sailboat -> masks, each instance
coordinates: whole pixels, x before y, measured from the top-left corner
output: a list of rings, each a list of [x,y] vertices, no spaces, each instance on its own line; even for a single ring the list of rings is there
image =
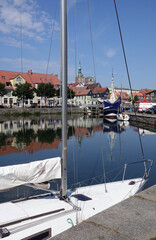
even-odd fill
[[[119,113],[121,101],[120,100],[116,100],[114,90],[114,76],[112,71],[112,78],[111,91],[111,95],[109,99],[108,100],[104,100],[103,104],[104,104],[103,110],[104,118],[109,119],[116,120],[117,118],[117,114]]]
[[[61,57],[62,75],[61,79],[63,79],[62,86],[62,97],[63,101],[62,106],[62,156],[55,159],[48,159],[43,163],[39,162],[35,164],[24,166],[25,172],[25,179],[22,181],[16,179],[17,175],[21,177],[19,171],[22,175],[22,166],[16,166],[9,168],[0,167],[0,174],[7,183],[6,189],[22,184],[36,184],[39,180],[39,183],[46,181],[49,181],[54,178],[59,178],[61,174],[61,188],[59,194],[53,192],[49,190],[47,194],[34,196],[29,198],[20,199],[13,201],[0,204],[0,237],[7,240],[36,239],[50,239],[55,236],[96,214],[118,203],[140,191],[147,181],[150,170],[145,169],[145,174],[139,178],[125,180],[126,171],[127,165],[125,166],[122,180],[110,183],[105,182],[101,184],[76,188],[67,190],[67,4],[66,0],[61,0]],[[54,171],[54,161],[58,165],[57,174],[53,176],[50,175],[50,171]],[[30,175],[39,176],[35,179]],[[49,173],[48,177],[46,174],[47,170]],[[47,161],[49,166],[46,168]],[[145,164],[147,160],[142,162]],[[42,174],[44,174],[42,179]]]

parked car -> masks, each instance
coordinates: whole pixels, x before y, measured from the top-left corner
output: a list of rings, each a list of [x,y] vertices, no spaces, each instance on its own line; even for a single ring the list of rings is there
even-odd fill
[[[156,114],[156,105],[155,105],[151,107],[146,110],[146,113],[152,114]]]

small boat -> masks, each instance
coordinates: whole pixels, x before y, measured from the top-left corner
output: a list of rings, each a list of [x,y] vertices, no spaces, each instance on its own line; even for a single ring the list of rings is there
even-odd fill
[[[128,114],[123,113],[119,113],[118,115],[117,113],[117,120],[122,121],[129,121],[130,118]]]
[[[116,100],[114,92],[114,77],[112,72],[112,81],[111,88],[112,90],[111,95],[109,100],[104,100],[103,104],[104,104],[103,110],[104,118],[109,119],[117,119],[117,114],[119,113],[121,101],[120,100]]]

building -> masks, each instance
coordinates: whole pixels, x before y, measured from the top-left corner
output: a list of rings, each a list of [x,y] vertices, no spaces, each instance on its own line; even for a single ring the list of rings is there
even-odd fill
[[[147,93],[146,94],[146,98],[151,101],[154,102],[156,102],[156,90],[153,90]]]
[[[80,83],[85,84],[85,78],[82,73],[81,66],[81,65],[79,61],[78,73],[77,77],[75,79],[75,83]]]
[[[39,84],[44,83],[51,83],[54,85],[55,89],[58,89],[60,87],[60,83],[57,75],[49,74],[34,73],[32,70],[30,70],[26,73],[17,72],[0,70],[0,82],[4,84],[5,84],[5,89],[7,90],[7,94],[0,98],[0,105],[2,105],[8,107],[14,107],[18,106],[20,107],[22,106],[22,102],[17,99],[18,98],[12,95],[13,91],[15,88],[16,84],[22,83],[21,84],[27,83],[26,82],[31,84],[32,87],[37,88],[38,88]],[[25,102],[25,106],[31,106],[31,104],[35,103],[40,105],[41,101],[41,97],[36,97],[38,96],[34,95],[34,99],[27,99]]]
[[[106,88],[96,88],[92,89],[92,95],[93,99],[97,99],[97,101],[99,97],[100,99],[104,100],[108,99],[109,95],[109,90],[106,86]]]

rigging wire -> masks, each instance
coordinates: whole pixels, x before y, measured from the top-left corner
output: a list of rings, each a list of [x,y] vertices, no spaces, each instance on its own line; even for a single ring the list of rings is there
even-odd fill
[[[126,69],[129,83],[131,94],[132,100],[132,104],[134,102],[133,99],[132,90],[130,77],[127,61],[125,51],[123,40],[121,29],[120,24],[118,13],[116,3],[116,1],[114,0],[114,3],[116,15],[117,19],[118,25],[120,36],[122,47],[124,58]]]
[[[114,3],[116,15],[117,19],[118,25],[120,36],[122,47],[124,58],[126,68],[129,84],[131,93],[132,103],[133,107],[134,105],[135,112],[135,118],[136,116],[136,109],[135,109],[133,96],[132,91],[130,76],[129,72],[128,67],[126,56],[125,51],[123,40],[121,29],[120,24],[118,13],[116,4],[116,0],[114,0]],[[144,159],[145,161],[144,154],[144,153],[141,139],[139,131],[138,131],[141,148],[143,161]],[[146,171],[146,164],[144,161],[145,169],[145,173]]]
[[[102,162],[103,172],[104,184],[105,188],[105,192],[107,192],[106,183],[106,174],[104,160],[104,153],[102,145],[102,134],[101,137],[101,146],[102,158]]]
[[[93,63],[94,75],[95,83],[96,81],[96,77],[95,64],[94,55],[93,42],[92,33],[91,22],[90,11],[89,0],[87,0],[88,9],[89,21],[90,31],[91,43],[92,53]]]
[[[20,5],[20,35],[21,49],[21,71],[23,74],[23,38],[22,29],[23,31],[22,26],[22,5]]]
[[[58,1],[56,1],[56,5],[54,13],[54,18],[52,26],[51,36],[49,50],[48,58],[46,72],[45,80],[47,81],[47,77],[49,65],[51,53],[53,39],[55,26],[56,21],[56,17],[58,6]]]
[[[75,1],[75,20],[74,18],[75,22],[75,78],[77,74],[76,69],[77,71],[77,41],[76,28],[76,0]]]

